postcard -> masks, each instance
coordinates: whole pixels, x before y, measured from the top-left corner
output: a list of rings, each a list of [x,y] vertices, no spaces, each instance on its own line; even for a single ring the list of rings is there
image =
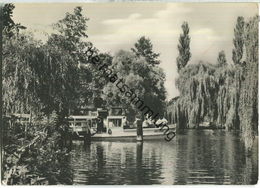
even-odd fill
[[[149,1],[90,1],[77,3],[67,2],[13,2],[1,4],[0,22],[1,83],[1,185],[193,185],[197,184],[224,185],[252,185],[258,182],[258,95],[259,20],[258,3],[233,3]]]

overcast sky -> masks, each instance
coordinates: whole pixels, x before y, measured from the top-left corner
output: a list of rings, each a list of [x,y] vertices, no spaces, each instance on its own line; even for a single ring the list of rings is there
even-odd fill
[[[66,12],[72,12],[75,6],[82,6],[84,11],[84,15],[90,18],[88,25],[88,30],[89,40],[102,52],[109,52],[113,55],[117,50],[122,49],[129,50],[139,38],[143,35],[151,39],[154,46],[154,51],[160,53],[161,66],[164,70],[166,74],[166,81],[165,86],[167,90],[168,94],[167,98],[170,99],[178,95],[178,91],[175,87],[175,79],[178,75],[176,65],[178,39],[181,32],[181,25],[183,21],[187,21],[190,27],[191,45],[191,49],[192,57],[189,63],[196,63],[201,60],[206,62],[215,63],[219,51],[224,50],[226,53],[228,61],[231,63],[233,43],[232,45],[234,27],[238,16],[242,16],[248,18],[258,14],[258,8],[256,3],[188,3],[184,4],[180,3],[161,3],[155,2],[153,3],[95,3],[73,4],[66,3],[58,4],[50,3],[40,4],[15,4],[14,16],[14,20],[27,27],[27,30],[32,31],[36,38],[43,40],[47,38],[47,34],[52,32],[51,24],[63,18]]]

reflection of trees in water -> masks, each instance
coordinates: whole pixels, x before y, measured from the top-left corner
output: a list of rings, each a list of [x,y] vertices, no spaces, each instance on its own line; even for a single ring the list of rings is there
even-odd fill
[[[259,169],[258,166],[259,165],[258,162],[258,154],[259,156],[258,145],[259,144],[258,135],[255,139],[252,152],[252,165],[251,165],[253,170],[252,177],[251,185],[252,184],[256,184],[258,180],[258,172],[259,174],[258,169]]]
[[[137,143],[136,146],[136,171],[135,176],[134,174],[136,180],[133,184],[160,184],[159,180],[161,176],[162,172],[161,173],[162,165],[161,153],[159,150],[158,152],[159,144],[155,142],[156,143],[144,143],[144,147],[142,143]]]
[[[141,182],[140,180],[143,175],[142,172],[143,169],[142,168],[143,152],[143,142],[137,142],[136,149],[136,170],[137,168],[136,172],[137,182]]]
[[[251,157],[246,157],[244,147],[238,136],[231,132],[223,131],[219,130],[215,131],[209,130],[202,131],[194,130],[185,130],[184,135],[179,133],[173,142],[169,143],[163,141],[157,142],[147,142],[139,143],[131,142],[127,143],[111,142],[94,142],[88,147],[79,144],[74,146],[72,151],[73,155],[72,165],[74,172],[74,182],[84,184],[173,184],[200,184],[204,183],[225,184],[253,184],[257,179],[258,168],[257,155],[257,145]]]
[[[252,160],[252,157],[245,157],[245,150],[238,136],[231,132],[221,131],[198,131],[188,131],[187,135],[179,137],[177,141],[177,152],[178,150],[176,166],[177,175],[174,182],[176,184],[212,183],[217,184],[252,184],[257,178],[257,164],[252,163],[257,163],[257,159]],[[258,156],[256,154],[252,156]]]
[[[225,162],[224,160],[225,166],[226,176],[228,176],[230,180],[230,184],[245,184],[245,182],[242,182],[242,179],[245,175],[242,169],[245,168],[246,168],[245,163],[245,153],[243,144],[240,142],[240,138],[236,134],[238,133],[226,132],[226,136],[224,137],[225,151],[224,153],[225,157],[224,156]]]
[[[120,177],[116,184],[153,184],[160,184],[159,180],[161,168],[160,160],[158,160],[158,152],[157,147],[152,144],[140,143],[132,143],[130,144],[126,143],[126,145],[122,145],[122,155],[118,155],[118,161],[123,161],[123,164],[120,165],[115,165],[112,169],[114,176]],[[125,168],[119,168],[123,166]]]
[[[98,145],[97,144],[96,149],[97,163],[98,169],[102,169],[104,166],[106,162],[105,163],[104,156],[104,149],[102,145]]]
[[[158,164],[158,154],[156,158],[157,148],[152,145],[146,147],[141,143],[131,143],[101,142],[99,143],[93,143],[86,149],[87,146],[80,145],[76,145],[73,150],[73,158],[72,163],[74,170],[74,182],[78,183],[87,184],[160,184],[158,176],[162,175],[159,172],[161,168],[161,164]],[[144,146],[146,148],[144,153],[143,150]]]
[[[258,142],[257,138],[254,142],[252,153],[252,155],[248,156],[246,155],[244,158],[243,168],[243,172],[244,176],[242,176],[243,184],[256,184],[258,179]]]
[[[204,149],[203,152],[208,152],[207,149],[208,146],[204,143],[206,143],[211,141],[211,147],[209,158],[207,165],[209,165],[208,168],[205,166],[210,173],[208,174],[212,174],[211,176],[215,178],[213,179],[208,180],[209,182],[213,182],[216,184],[224,184],[225,182],[225,163],[226,159],[224,155],[225,155],[225,153],[229,152],[228,150],[229,146],[225,142],[224,137],[225,139],[225,131],[219,130],[221,131],[216,132],[213,138],[215,139],[211,140],[208,138],[212,135],[211,134],[203,136],[202,137],[206,139],[204,140],[203,141],[204,145]],[[205,160],[205,159],[206,158],[202,159]]]
[[[186,136],[183,136],[177,135],[176,140],[176,144],[177,144],[176,148],[177,153],[176,170],[175,184],[187,184],[187,178],[189,166],[188,167],[189,159],[192,157],[187,157],[191,154],[188,152],[193,150],[192,149],[187,147],[192,145],[188,142],[191,140],[192,140],[192,135],[188,138],[190,139],[185,139]]]
[[[246,151],[244,144],[240,141],[240,139],[237,134],[239,133],[226,132],[225,142],[226,150],[225,155],[228,160],[225,162],[227,166],[226,170],[228,170],[228,174],[230,177],[230,183],[233,184],[255,184],[258,178],[258,147],[257,140],[255,141],[255,145],[253,148],[253,153],[251,156],[247,156]]]

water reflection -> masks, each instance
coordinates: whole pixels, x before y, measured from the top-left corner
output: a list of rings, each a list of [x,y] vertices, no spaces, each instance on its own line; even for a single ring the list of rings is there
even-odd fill
[[[188,130],[183,133],[178,135],[172,142],[159,141],[154,141],[141,143],[131,142],[94,142],[90,145],[85,145],[81,142],[75,142],[73,146],[71,163],[74,173],[74,184],[136,184],[140,185],[145,184],[241,184],[251,184],[256,183],[258,175],[258,154],[256,142],[252,157],[246,157],[244,148],[237,133],[232,132],[207,130],[203,131]]]

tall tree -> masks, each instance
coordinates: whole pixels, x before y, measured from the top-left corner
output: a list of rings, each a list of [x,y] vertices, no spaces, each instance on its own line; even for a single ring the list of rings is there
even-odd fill
[[[82,7],[75,7],[73,13],[66,13],[65,17],[57,22],[54,27],[59,33],[52,34],[49,38],[45,47],[45,64],[46,68],[42,70],[44,70],[50,74],[50,77],[45,77],[41,75],[46,73],[43,71],[38,73],[43,79],[40,81],[45,88],[46,93],[43,97],[46,102],[49,101],[49,103],[46,107],[48,112],[52,112],[53,108],[59,113],[66,114],[68,111],[77,107],[80,97],[81,92],[79,91],[83,88],[82,79],[89,83],[90,81],[89,76],[81,76],[82,74],[89,75],[89,70],[80,71],[78,67],[79,62],[83,59],[87,59],[86,54],[83,53],[83,50],[92,44],[83,40],[87,38],[87,24],[88,18],[82,15]]]
[[[184,22],[182,25],[182,27],[183,33],[180,35],[178,48],[179,52],[179,56],[177,58],[177,64],[178,72],[184,67],[186,66],[191,57],[190,48],[190,40],[189,31],[189,27],[187,22]]]
[[[134,48],[132,48],[132,50],[136,55],[138,57],[142,56],[143,57],[144,57],[147,62],[152,65],[156,65],[160,64],[160,60],[159,62],[158,58],[160,54],[153,51],[153,46],[150,39],[143,36],[134,44]]]
[[[158,113],[163,114],[164,110],[164,105],[166,93],[164,85],[165,78],[165,74],[159,66],[152,66],[146,61],[144,57],[139,58],[132,52],[120,50],[114,57],[112,62],[111,69],[117,74],[118,79],[122,79],[121,83],[117,85],[113,83],[108,83],[104,88],[103,96],[106,101],[108,101],[108,105],[115,106],[119,105],[126,109],[129,121],[131,121],[134,116],[140,112],[137,106],[132,103],[129,99],[129,97],[125,97],[120,91],[123,87],[123,83],[127,85],[129,90],[133,91],[136,95],[138,97],[155,112],[154,114]]]
[[[245,25],[244,18],[242,17],[238,17],[237,20],[236,26],[234,30],[234,40],[233,38],[234,49],[232,51],[232,57],[234,64],[241,64],[241,60],[243,56],[244,40],[244,23]]]
[[[13,9],[15,8],[14,4],[12,4],[8,3],[3,6],[3,32],[6,36],[10,38],[11,37],[16,33],[18,33],[20,29],[24,29],[27,28],[23,26],[19,23],[15,23],[12,18],[13,16]]]
[[[82,48],[87,47],[83,45],[88,43],[81,42],[83,41],[82,39],[88,37],[87,32],[87,22],[89,19],[82,14],[82,8],[80,7],[75,7],[73,13],[66,13],[66,17],[60,20],[55,24],[52,26],[60,33],[56,34],[52,34],[49,40],[50,45],[51,44],[53,43],[58,45],[64,49],[69,51],[70,52],[75,52],[76,48]]]
[[[228,65],[227,64],[227,62],[225,53],[223,50],[219,52],[217,60],[217,64],[220,66]]]
[[[259,19],[257,15],[248,21],[245,25],[245,44],[246,60],[246,64],[244,68],[244,77],[241,86],[241,90],[239,90],[240,96],[240,101],[239,112],[241,123],[241,127],[243,134],[242,134],[245,141],[245,145],[248,151],[251,151],[253,144],[255,140],[255,137],[258,133],[258,74],[258,64],[259,60],[258,55],[259,44],[258,31],[258,23]]]

